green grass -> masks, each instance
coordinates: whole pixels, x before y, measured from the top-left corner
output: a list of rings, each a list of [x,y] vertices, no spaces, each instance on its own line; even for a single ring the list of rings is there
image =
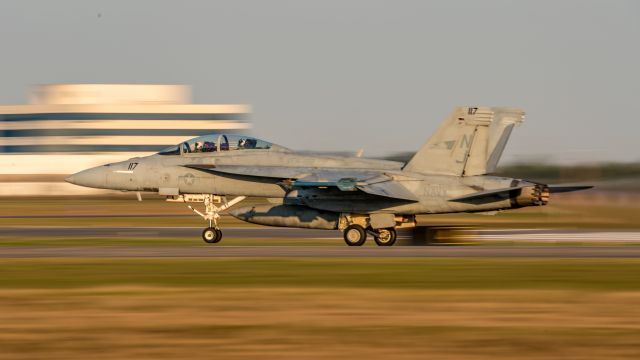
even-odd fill
[[[316,287],[438,289],[566,289],[589,290],[640,290],[640,259],[468,259],[464,258],[430,259],[402,258],[398,259],[318,258],[293,259],[289,258],[231,258],[145,259],[3,259],[0,271],[0,288],[68,288],[130,285],[183,287]]]

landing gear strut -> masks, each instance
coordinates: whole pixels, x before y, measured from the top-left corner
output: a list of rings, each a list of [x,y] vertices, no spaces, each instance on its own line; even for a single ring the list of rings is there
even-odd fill
[[[208,227],[203,230],[202,235],[202,239],[207,243],[218,243],[222,238],[222,232],[218,225],[219,213],[227,209],[245,199],[245,196],[239,196],[230,201],[226,201],[226,197],[209,194],[184,194],[176,197],[168,198],[167,201],[178,202],[203,202],[205,206],[205,210],[204,213],[189,205],[188,208],[208,222]],[[216,206],[215,203],[222,203],[222,206]]]

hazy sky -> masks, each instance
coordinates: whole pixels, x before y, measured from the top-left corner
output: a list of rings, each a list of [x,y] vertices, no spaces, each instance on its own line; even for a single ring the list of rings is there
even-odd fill
[[[69,82],[94,83],[176,83],[193,85],[196,102],[249,103],[254,109],[255,135],[295,149],[326,150],[356,150],[364,147],[366,155],[417,150],[456,104],[520,106],[527,110],[526,122],[514,132],[502,161],[525,159],[560,161],[640,161],[640,1],[397,1],[259,1],[59,1],[0,0],[0,103],[23,103],[30,84]]]

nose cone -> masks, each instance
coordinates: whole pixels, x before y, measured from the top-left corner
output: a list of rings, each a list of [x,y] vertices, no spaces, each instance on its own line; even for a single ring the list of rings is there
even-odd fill
[[[66,182],[77,185],[82,186],[96,188],[105,188],[106,184],[106,176],[107,172],[103,165],[99,167],[91,168],[71,175],[65,179]]]

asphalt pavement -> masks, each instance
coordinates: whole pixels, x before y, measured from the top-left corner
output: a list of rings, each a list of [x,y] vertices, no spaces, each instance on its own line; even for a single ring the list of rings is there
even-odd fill
[[[621,242],[640,243],[640,231],[621,231],[566,229],[493,229],[462,227],[419,227],[415,229],[399,229],[398,234],[400,239],[410,237],[414,238],[421,237],[425,238],[433,235],[435,231],[449,231],[454,230],[457,238],[476,242],[501,240],[505,241],[578,242]],[[204,227],[97,227],[75,226],[9,226],[0,228],[0,237],[81,237],[104,238],[199,238]],[[272,227],[222,227],[224,238],[263,239],[342,239],[342,233],[336,230],[326,230]]]
[[[472,240],[476,243],[493,240],[511,241],[514,245],[463,245],[463,241],[453,245],[438,245],[424,241],[415,241],[415,235],[425,236],[426,232],[404,231],[399,232],[399,243],[392,247],[365,246],[361,247],[334,246],[269,246],[267,242],[261,246],[232,246],[224,244],[224,240],[218,244],[203,244],[199,238],[202,228],[192,227],[164,227],[160,228],[142,227],[1,227],[0,232],[0,243],[2,237],[42,237],[133,238],[193,238],[194,242],[185,245],[139,246],[130,245],[106,246],[95,245],[79,246],[0,246],[0,258],[97,257],[528,257],[583,258],[613,257],[620,258],[640,258],[640,246],[612,246],[611,243],[640,243],[640,232],[626,231],[560,230],[528,229],[456,229],[458,240]],[[245,227],[247,228],[223,228],[225,238],[267,239],[342,239],[339,231],[281,228]],[[518,241],[528,243],[529,241],[542,242],[542,245],[528,246],[518,245]],[[585,242],[591,245],[566,245],[573,242]],[[397,245],[431,245],[427,246],[402,246]]]

